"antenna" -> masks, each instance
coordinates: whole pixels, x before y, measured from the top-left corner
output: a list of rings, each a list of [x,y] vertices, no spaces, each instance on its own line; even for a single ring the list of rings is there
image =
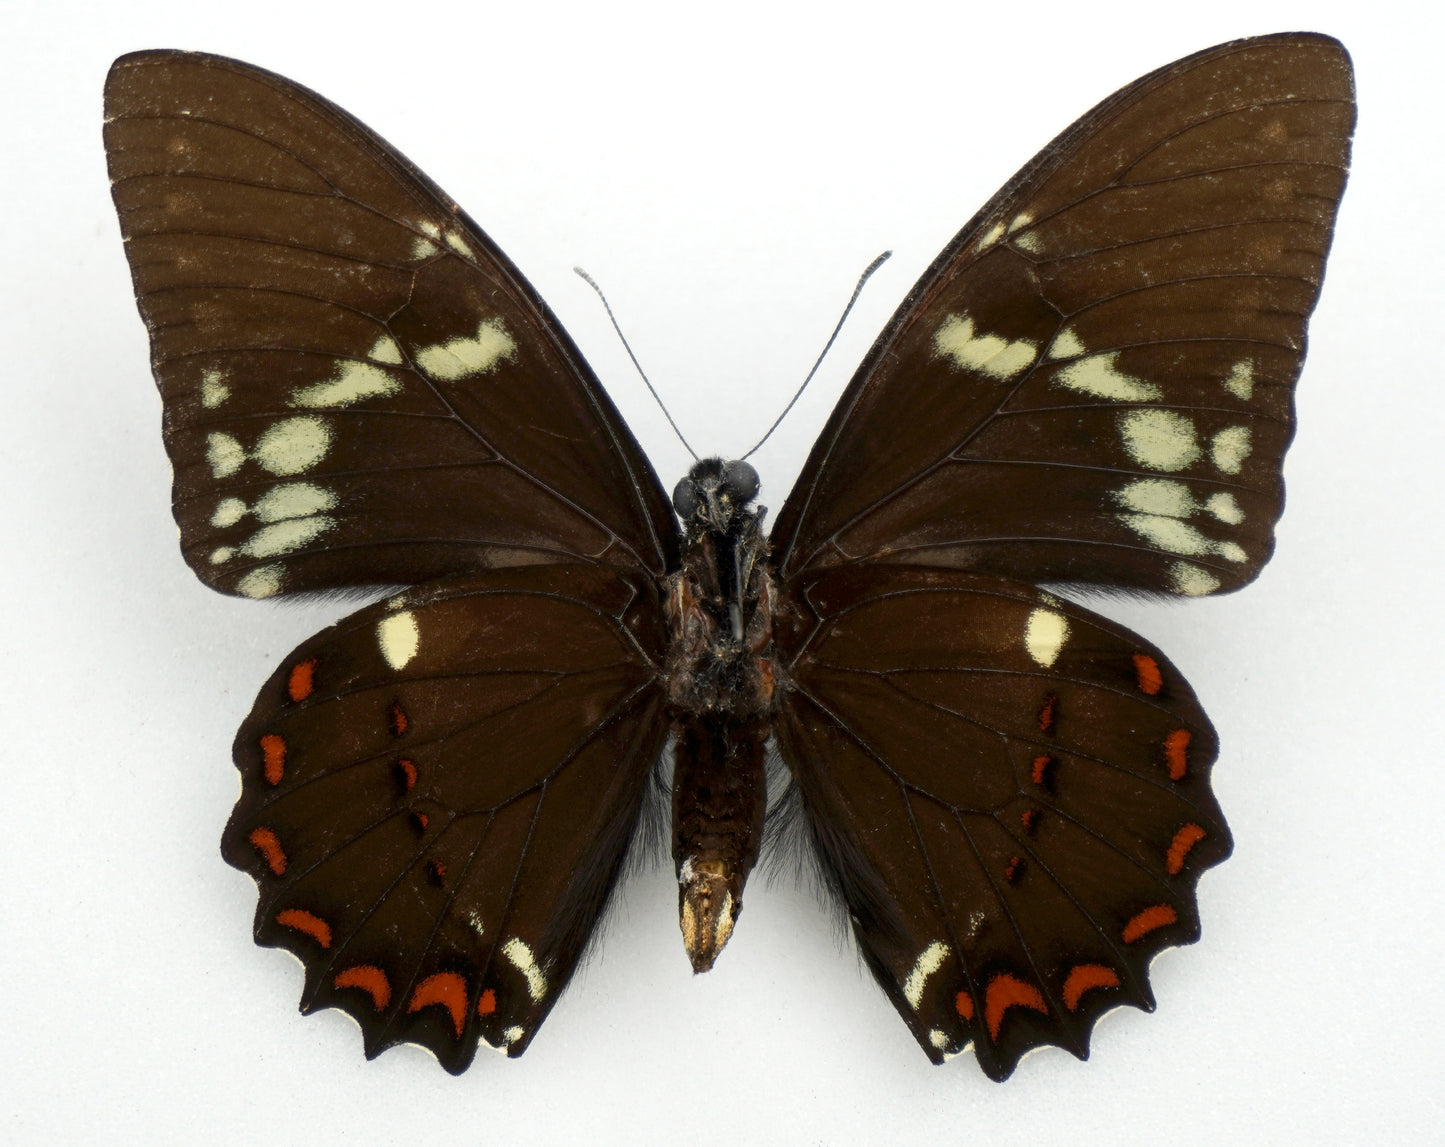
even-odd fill
[[[763,445],[791,410],[801,396],[833,344],[867,281],[871,276],[891,255],[892,251],[885,251],[873,260],[862,273],[843,312],[822,351],[800,386],[781,413],[760,440],[738,460],[746,460]]]
[[[646,375],[627,341],[601,288],[591,276],[580,267],[574,267],[574,271],[596,292],[619,338],[650,393],[659,406],[674,432],[684,447],[696,462],[699,458],[682,433],[662,400]]]

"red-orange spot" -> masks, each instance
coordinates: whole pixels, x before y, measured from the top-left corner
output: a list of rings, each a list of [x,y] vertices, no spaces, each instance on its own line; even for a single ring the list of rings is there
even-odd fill
[[[324,949],[328,949],[331,944],[332,934],[330,926],[326,921],[310,912],[299,909],[287,909],[278,913],[275,919],[278,924],[300,931],[310,936]]]
[[[388,978],[382,970],[372,965],[357,965],[342,970],[334,977],[333,984],[337,989],[352,988],[359,988],[371,994],[374,1008],[379,1012],[384,1010],[390,1001],[391,989]]]
[[[276,835],[270,828],[258,827],[249,834],[248,839],[261,855],[274,875],[279,876],[284,875],[287,867],[287,859]]]
[[[971,1021],[975,1012],[974,1002],[970,994],[966,991],[961,991],[956,994],[955,1005],[957,1013],[966,1021]]]
[[[1187,751],[1193,735],[1186,729],[1180,728],[1172,731],[1167,735],[1164,744],[1170,779],[1177,781],[1185,776],[1187,769]]]
[[[1024,861],[1019,856],[1012,856],[1008,862],[1004,871],[1004,878],[1010,884],[1016,884],[1022,875],[1024,867]]]
[[[1158,694],[1163,685],[1162,673],[1156,660],[1147,654],[1135,653],[1132,658],[1135,669],[1137,685],[1141,692],[1151,696]]]
[[[1041,732],[1048,734],[1052,732],[1056,720],[1057,696],[1050,694],[1046,697],[1038,715],[1038,725]]]
[[[436,860],[429,860],[426,866],[428,874],[435,883],[440,884],[445,876],[446,870],[445,864]]]
[[[414,828],[418,832],[424,832],[429,822],[429,817],[425,814],[414,810],[410,815],[411,822]]]
[[[1108,966],[1097,964],[1080,964],[1072,968],[1063,987],[1063,997],[1066,1007],[1071,1011],[1077,1010],[1082,996],[1087,992],[1094,989],[1117,987],[1120,983],[1118,975]]]
[[[1122,937],[1125,943],[1133,943],[1147,934],[1159,928],[1175,923],[1178,919],[1176,911],[1168,904],[1159,904],[1145,909],[1129,920],[1123,930]]]
[[[1189,823],[1181,827],[1174,836],[1167,854],[1167,870],[1172,875],[1178,874],[1182,869],[1185,860],[1191,848],[1207,835],[1205,830],[1197,824]]]
[[[1036,757],[1033,761],[1031,767],[1031,778],[1034,785],[1045,786],[1051,781],[1051,771],[1056,759],[1046,754]]]
[[[393,736],[400,737],[407,731],[409,720],[399,702],[392,702],[388,710],[388,726]]]
[[[491,1015],[496,1009],[497,1004],[495,991],[489,988],[482,992],[478,1000],[476,1011],[479,1016]]]
[[[986,1024],[991,1038],[997,1042],[1003,1017],[1008,1008],[1018,1006],[1031,1008],[1047,1015],[1049,1010],[1039,989],[1008,973],[999,973],[992,978],[987,987],[984,1004]]]
[[[310,696],[314,688],[314,673],[317,663],[316,659],[312,658],[296,664],[291,670],[288,681],[288,693],[292,702],[300,702]]]
[[[415,786],[417,779],[417,770],[415,764],[409,759],[401,758],[396,761],[394,766],[398,781],[404,793],[409,793]]]
[[[1035,808],[1024,809],[1021,815],[1021,821],[1023,828],[1026,833],[1032,834],[1036,828],[1039,816],[1039,810]]]
[[[467,1008],[467,990],[463,977],[457,973],[445,972],[431,975],[418,985],[408,1005],[408,1011],[414,1013],[427,1006],[439,1005],[444,1007],[450,1012],[457,1037],[462,1036]]]
[[[276,734],[267,734],[260,737],[259,744],[263,754],[263,774],[267,782],[273,786],[279,785],[284,775],[287,747],[284,738]]]

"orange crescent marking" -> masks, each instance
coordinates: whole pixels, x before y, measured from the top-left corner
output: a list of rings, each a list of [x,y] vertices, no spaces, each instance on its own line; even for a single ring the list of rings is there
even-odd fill
[[[396,767],[402,778],[405,792],[409,792],[414,788],[417,778],[417,770],[415,764],[409,759],[401,758],[396,761]]]
[[[1135,653],[1132,658],[1135,669],[1137,686],[1144,694],[1152,696],[1160,692],[1163,682],[1162,673],[1156,660],[1147,654]]]
[[[310,696],[314,688],[314,672],[318,661],[313,658],[296,664],[291,670],[288,681],[288,693],[292,702],[300,702]]]
[[[1021,817],[1022,826],[1027,833],[1032,833],[1036,825],[1038,819],[1039,813],[1037,809],[1031,808],[1023,810]]]
[[[324,949],[330,949],[332,934],[330,926],[326,921],[312,913],[301,909],[287,909],[278,913],[275,918],[277,923],[304,933],[310,936]]]
[[[444,972],[430,975],[418,985],[408,1005],[408,1011],[414,1013],[430,1005],[441,1005],[450,1012],[457,1037],[462,1036],[467,1009],[467,989],[463,977],[456,973]]]
[[[495,1012],[497,1004],[495,991],[489,988],[482,992],[478,1000],[476,1011],[479,1016],[486,1016]]]
[[[1207,835],[1204,829],[1197,824],[1189,823],[1181,827],[1174,836],[1167,854],[1167,869],[1170,875],[1176,875],[1181,871],[1187,856],[1192,847]]]
[[[279,785],[284,775],[287,747],[284,738],[276,734],[267,734],[260,737],[259,744],[263,754],[263,774],[267,782],[273,786]]]
[[[961,991],[956,994],[955,1005],[957,1013],[966,1021],[971,1021],[974,1015],[975,1009],[974,1002],[970,994],[966,991]]]
[[[1125,943],[1133,943],[1147,934],[1159,928],[1175,923],[1178,919],[1176,911],[1168,904],[1159,904],[1145,909],[1130,919],[1123,930],[1122,937]]]
[[[1183,779],[1187,770],[1187,751],[1193,735],[1186,729],[1180,728],[1172,731],[1167,735],[1164,744],[1170,779],[1177,781]]]
[[[400,737],[406,733],[409,723],[409,719],[399,702],[393,702],[390,706],[388,712],[388,721],[390,730],[393,736]]]
[[[287,858],[277,836],[270,828],[258,827],[249,834],[248,839],[261,855],[274,875],[279,876],[284,875],[287,867]]]
[[[1031,778],[1034,785],[1044,786],[1047,780],[1049,767],[1054,763],[1054,758],[1048,755],[1040,755],[1033,760],[1031,768]]]
[[[1093,989],[1118,987],[1120,982],[1118,975],[1108,966],[1097,964],[1080,964],[1072,968],[1063,987],[1063,996],[1066,1007],[1071,1011],[1077,1010],[1080,1000],[1085,993]]]
[[[1021,876],[1024,863],[1021,857],[1017,856],[1012,856],[1006,864],[1004,872],[1004,877],[1007,882],[1011,884],[1015,883]]]
[[[1052,732],[1056,714],[1057,697],[1050,693],[1046,698],[1040,710],[1038,717],[1038,724],[1041,732],[1048,734]]]
[[[1003,1017],[1008,1008],[1018,1006],[1031,1008],[1047,1015],[1050,1011],[1038,988],[1008,973],[999,973],[992,978],[987,987],[984,1006],[987,1027],[991,1038],[996,1042],[999,1034]]]
[[[374,1008],[379,1012],[384,1010],[388,1004],[391,996],[391,989],[388,978],[382,970],[372,965],[357,965],[342,970],[334,977],[333,984],[337,989],[352,988],[360,988],[371,995]]]

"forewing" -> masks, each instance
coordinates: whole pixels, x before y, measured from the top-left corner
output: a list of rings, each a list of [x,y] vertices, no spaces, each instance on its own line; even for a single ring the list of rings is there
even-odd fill
[[[1231,839],[1208,784],[1216,737],[1187,684],[1162,654],[1133,634],[1075,605],[1019,583],[962,572],[882,567],[828,570],[803,591],[810,618],[783,642],[790,681],[774,733],[800,788],[806,819],[825,872],[845,900],[867,963],[927,1054],[937,1062],[972,1043],[983,1070],[1001,1081],[1032,1047],[1055,1043],[1083,1059],[1096,1017],[1120,1003],[1153,1009],[1146,968],[1156,951],[1198,938],[1195,886],[1199,873],[1227,857]]]
[[[162,50],[117,60],[107,80],[105,138],[114,195],[164,406],[165,440],[175,469],[174,507],[187,563],[214,589],[253,596],[365,584],[409,583],[481,568],[584,558],[660,573],[675,542],[672,510],[650,466],[579,353],[535,292],[491,241],[438,188],[374,133],[323,98],[274,74],[221,57]]]
[[[1055,140],[967,225],[912,291],[853,379],[778,518],[773,547],[784,575],[859,558],[945,565],[1040,581],[1103,583],[1194,595],[1237,588],[1253,578],[1270,555],[1283,497],[1281,461],[1293,429],[1293,392],[1345,178],[1354,114],[1352,71],[1343,47],[1325,36],[1289,34],[1225,44],[1160,69],[1103,102]]]
[[[422,1044],[454,1074],[469,1066],[480,1038],[513,1056],[522,1053],[567,982],[619,873],[666,730],[656,672],[663,639],[655,595],[629,577],[596,565],[492,571],[469,579],[432,583],[360,611],[297,648],[266,684],[234,744],[243,791],[223,837],[223,856],[259,882],[256,942],[290,949],[307,969],[301,1010],[341,1007],[361,1025],[368,1057],[402,1041]]]

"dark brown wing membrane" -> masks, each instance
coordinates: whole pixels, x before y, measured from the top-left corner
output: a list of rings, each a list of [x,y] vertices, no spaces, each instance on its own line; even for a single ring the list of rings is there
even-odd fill
[[[1253,578],[1270,555],[1283,496],[1279,467],[1293,428],[1293,394],[1346,172],[1354,112],[1351,68],[1342,46],[1325,36],[1290,34],[1224,44],[1161,69],[1106,100],[1058,138],[965,228],[913,290],[850,384],[778,519],[772,542],[783,575],[850,560],[884,560],[952,566],[1033,580],[1093,582],[1195,595],[1237,588]]]
[[[1085,1058],[1092,1025],[1102,1012],[1124,1003],[1153,1009],[1146,968],[1157,950],[1198,938],[1195,880],[1230,852],[1229,834],[1208,784],[1216,737],[1187,684],[1162,654],[1133,634],[1075,605],[1020,583],[954,571],[880,566],[837,568],[810,579],[803,592],[808,617],[783,642],[791,684],[774,728],[780,749],[797,780],[810,830],[825,869],[848,906],[865,959],[928,1055],[937,1062],[973,1043],[980,1064],[993,1079],[1005,1079],[1028,1049],[1052,1043]]]
[[[424,1045],[453,1073],[467,1068],[480,1040],[519,1056],[568,981],[617,876],[637,822],[643,792],[667,731],[656,671],[664,641],[655,593],[633,577],[595,565],[504,570],[423,586],[349,617],[296,649],[264,687],[234,746],[244,790],[222,839],[225,858],[258,880],[257,942],[291,949],[307,968],[302,1011],[339,1006],[360,1023],[369,1057],[401,1041]]]
[[[673,552],[675,529],[669,503],[646,459],[581,356],[525,279],[454,203],[374,133],[316,94],[271,73],[224,58],[183,52],[147,52],[118,59],[107,80],[105,138],[115,199],[165,410],[165,440],[175,468],[174,508],[187,561],[207,585],[254,597],[335,586],[414,582],[473,569],[583,558],[661,573]]]

